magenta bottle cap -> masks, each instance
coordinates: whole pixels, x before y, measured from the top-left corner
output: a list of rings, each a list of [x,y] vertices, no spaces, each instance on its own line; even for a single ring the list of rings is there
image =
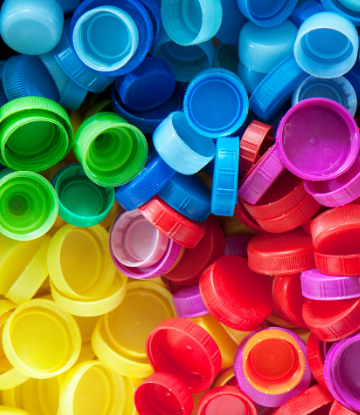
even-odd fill
[[[358,128],[354,119],[344,107],[336,102],[325,98],[312,98],[300,102],[291,108],[282,119],[279,125],[276,136],[277,147],[280,158],[284,165],[295,175],[306,180],[317,181],[329,180],[340,176],[348,170],[354,163],[359,152],[360,138]]]
[[[129,267],[134,267],[145,268],[153,265],[160,261],[165,254],[169,242],[169,238],[158,230],[149,222],[145,218],[138,209],[131,211],[122,211],[115,221],[111,229],[110,242],[112,249],[114,255],[120,263]]]
[[[243,183],[238,192],[239,197],[252,205],[258,202],[278,177],[285,168],[279,157],[276,145],[273,145],[258,162]]]
[[[178,317],[187,318],[191,318],[201,316],[209,313],[201,297],[199,287],[198,285],[195,286],[187,287],[180,290],[173,295],[173,303],[177,313]]]
[[[240,235],[236,236],[230,237],[225,238],[225,251],[224,256],[232,255],[236,255],[241,256],[245,258],[247,258],[247,248],[249,241],[255,236],[253,235]]]
[[[304,271],[301,274],[302,295],[307,298],[318,300],[328,301],[346,299],[360,297],[360,277],[335,276],[331,276],[320,273],[316,268],[310,270]]]

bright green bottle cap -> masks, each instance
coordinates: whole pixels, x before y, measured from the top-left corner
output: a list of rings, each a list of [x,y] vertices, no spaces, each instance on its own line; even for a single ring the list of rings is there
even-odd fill
[[[52,226],[57,218],[58,210],[58,203],[57,196],[54,189],[48,181],[40,175],[32,172],[16,172],[8,174],[0,180],[0,232],[11,239],[25,241],[38,238],[46,233]]]
[[[91,227],[103,221],[109,212],[115,200],[115,192],[114,188],[101,187],[90,180],[86,175],[83,168],[80,164],[72,164],[61,169],[55,176],[52,182],[59,199],[59,216],[69,224],[80,227]]]
[[[116,187],[124,184],[130,181],[137,176],[144,166],[148,155],[148,146],[144,135],[139,129],[131,125],[118,115],[108,112],[101,112],[90,117],[82,123],[75,136],[74,149],[74,153],[83,166],[86,175],[95,183],[105,187]]]

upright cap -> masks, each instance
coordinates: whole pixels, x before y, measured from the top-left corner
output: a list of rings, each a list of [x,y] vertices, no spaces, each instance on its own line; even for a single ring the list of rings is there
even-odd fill
[[[191,318],[201,316],[209,313],[201,297],[200,292],[199,285],[194,286],[182,288],[173,295],[173,301],[178,317],[185,318]]]
[[[237,45],[239,41],[239,37],[241,29],[247,21],[247,19],[240,11],[236,0],[221,0],[222,12],[222,20],[221,25],[219,29],[215,35],[215,38],[220,42],[227,45]]]
[[[304,22],[304,21],[314,14],[325,11],[324,7],[319,3],[315,0],[306,0],[297,5],[297,6],[290,16],[289,15],[289,20],[293,22],[299,29]]]

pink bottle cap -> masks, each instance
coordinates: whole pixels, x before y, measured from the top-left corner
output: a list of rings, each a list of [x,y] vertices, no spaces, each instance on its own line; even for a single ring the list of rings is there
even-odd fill
[[[198,285],[194,286],[188,287],[182,289],[176,292],[173,296],[173,303],[177,313],[178,317],[187,318],[191,318],[201,316],[209,313],[202,299],[200,294],[200,290]]]
[[[247,258],[247,248],[249,241],[255,236],[253,235],[239,235],[237,236],[229,237],[225,238],[225,251],[224,256],[233,255],[241,256],[245,258]]]

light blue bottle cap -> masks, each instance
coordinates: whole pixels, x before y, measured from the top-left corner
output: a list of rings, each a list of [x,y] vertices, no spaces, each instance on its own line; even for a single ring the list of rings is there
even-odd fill
[[[209,162],[214,158],[215,152],[215,146],[213,140],[195,131],[190,125],[183,112],[173,112],[158,126],[154,133],[153,138],[154,145],[158,153],[166,163],[179,173],[187,175],[195,174],[199,171]]]
[[[305,1],[298,5],[290,16],[289,19],[291,21],[299,28],[302,24],[306,20],[311,16],[317,13],[325,11],[324,7],[318,2],[314,0],[305,0]]]
[[[196,45],[188,46],[184,47],[172,41],[163,28],[161,28],[160,35],[153,48],[152,55],[162,59],[168,63],[174,76],[176,81],[185,82],[190,82],[198,73],[211,67],[213,63],[215,47],[212,39],[206,42]]]
[[[149,50],[153,39],[153,30],[150,16],[141,2],[137,0],[128,0],[119,2],[119,0],[84,0],[75,11],[71,19],[70,28],[70,40],[81,60],[92,69],[104,75],[115,77],[123,75],[132,71],[141,64]],[[83,36],[84,45],[80,45],[78,34]],[[136,30],[138,34],[138,43],[135,42]]]
[[[360,97],[360,64],[359,60],[357,60],[353,68],[347,73],[344,76],[352,85],[355,90],[357,96]]]
[[[252,70],[248,68],[240,61],[239,60],[238,69],[238,75],[243,82],[246,88],[247,92],[251,95],[255,89],[256,89],[260,82],[264,79],[267,74],[265,73],[260,73]]]
[[[70,43],[69,33],[70,19],[67,19],[64,24],[64,30],[58,45],[51,52],[62,69],[76,84],[85,89],[92,92],[97,93],[104,91],[114,80],[114,78],[109,77],[98,74],[86,66],[77,56]]]
[[[3,91],[3,84],[2,80],[3,74],[2,76],[3,72],[3,69],[6,62],[6,60],[0,60],[0,90]]]
[[[116,190],[115,197],[117,201],[125,210],[130,211],[135,209],[144,204],[159,192],[169,181],[175,175],[175,170],[173,169],[159,156],[154,147],[149,152],[147,161],[142,171],[130,182],[121,186]]]
[[[205,0],[185,1],[162,0],[161,5],[161,13],[163,25],[170,38],[177,44],[185,46],[193,45],[205,42],[214,37],[220,28],[222,20],[222,6],[220,0]]]
[[[240,11],[236,0],[221,0],[221,2],[223,13],[222,22],[220,28],[216,34],[215,37],[218,41],[228,45],[233,45],[238,44],[239,40],[240,31],[244,25],[248,20]]]
[[[68,15],[74,12],[81,2],[81,0],[55,0],[58,2],[62,9],[65,15]]]
[[[326,98],[337,102],[346,108],[353,117],[355,115],[357,106],[357,97],[354,89],[350,82],[344,77],[340,77],[332,79],[323,79],[309,76],[297,87],[293,94],[292,101],[292,106],[303,100],[311,98]]]
[[[349,0],[321,0],[323,7],[328,11],[334,12],[348,19],[353,22],[356,26],[360,26],[360,11],[354,9],[356,5],[358,9],[359,2],[357,0],[353,1]]]
[[[3,73],[3,85],[6,96],[9,101],[23,97],[34,96],[45,97],[57,102],[59,99],[59,95],[58,90],[54,81],[48,70],[41,60],[38,56],[24,55],[14,55],[7,60],[4,66]]]
[[[225,69],[219,68],[212,68],[199,74],[191,81],[185,94],[184,103],[184,111],[187,119],[192,128],[202,135],[213,138],[230,135],[240,128],[244,122],[247,116],[249,107],[247,91],[245,87],[238,76]]]
[[[153,36],[151,45],[152,47],[155,43],[159,35],[162,24],[161,18],[161,14],[160,5],[157,0],[139,0],[145,8],[149,15],[152,23],[153,32]]]
[[[266,27],[260,27],[251,21],[245,24],[240,34],[239,45],[239,56],[242,63],[251,70],[262,73],[268,73],[284,59],[288,56],[293,53],[293,48],[298,30],[294,24],[288,20],[286,20],[277,26],[268,28]]]
[[[297,62],[302,69],[311,75],[322,78],[333,78],[341,76],[350,70],[354,65],[358,55],[359,38],[355,26],[350,21],[336,13],[326,12],[322,12],[309,17],[300,28],[294,46],[294,55]]]
[[[214,60],[213,67],[218,67],[226,69],[236,74],[237,76],[237,72],[239,61],[238,48],[237,44],[235,45],[230,45],[219,42],[215,50]]]
[[[118,95],[122,103],[129,109],[135,111],[146,111],[158,107],[169,99],[175,90],[175,79],[168,64],[162,59],[155,57],[147,57],[138,68],[125,76],[120,83],[116,82],[115,86],[119,86]]]
[[[239,148],[239,137],[220,137],[216,142],[216,150],[214,171],[212,187],[211,202],[211,213],[221,216],[233,216],[237,199],[238,183]]]
[[[46,53],[53,49],[59,41],[63,27],[63,11],[59,4],[54,0],[5,0],[1,8],[0,21],[0,30],[2,38],[7,45],[17,52],[29,55],[37,55]]]
[[[176,173],[171,179],[157,194],[170,206],[183,215],[193,220],[201,222],[205,221],[211,212],[211,193],[209,189],[196,175],[188,176]]]
[[[121,102],[117,94],[116,82],[112,89],[112,108],[115,113],[119,115],[138,128],[144,133],[152,134],[155,130],[164,120],[169,114],[175,111],[181,111],[183,107],[184,90],[178,83],[171,97],[165,102],[157,108],[147,111],[136,112],[128,109]]]
[[[360,5],[358,1],[356,0],[339,0],[339,1],[342,5],[350,10],[357,12],[360,12]]]
[[[295,8],[298,0],[237,0],[241,13],[259,26],[270,27],[278,25],[288,18]]]

